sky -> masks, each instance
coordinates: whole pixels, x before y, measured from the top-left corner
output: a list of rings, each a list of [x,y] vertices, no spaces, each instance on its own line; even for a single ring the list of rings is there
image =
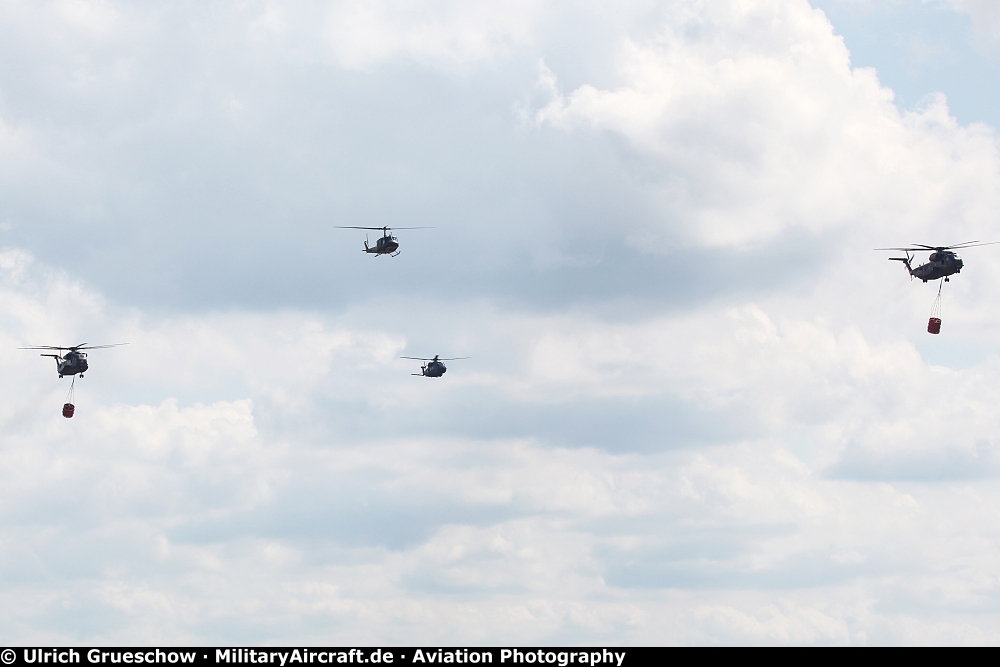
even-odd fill
[[[413,0],[166,2],[0,0],[0,350],[0,641],[7,644],[894,645],[1000,643],[1000,355],[1000,253],[987,246],[964,251],[965,269],[944,287],[941,335],[925,333],[938,284],[913,283],[881,247],[1000,240],[1000,118],[994,72],[1000,56],[1000,11],[992,0],[623,0],[464,2]],[[90,354],[91,369],[76,382],[75,417],[59,416],[71,381],[23,346],[77,344],[130,343]],[[402,226],[398,258],[363,255],[365,232],[336,226]],[[420,364],[399,357],[459,356],[442,379],[413,377]]]

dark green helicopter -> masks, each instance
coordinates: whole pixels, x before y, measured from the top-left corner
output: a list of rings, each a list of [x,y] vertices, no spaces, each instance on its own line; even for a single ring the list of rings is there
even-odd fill
[[[389,255],[395,258],[399,253],[399,243],[397,238],[389,233],[392,229],[404,229],[406,230],[429,229],[433,227],[402,227],[392,228],[387,226],[379,227],[339,226],[335,228],[346,229],[358,229],[379,231],[383,231],[383,236],[377,240],[374,247],[370,247],[366,236],[364,252],[377,256],[382,255]]]
[[[409,357],[404,356],[399,358],[424,361],[429,362],[422,365],[421,369],[421,373],[414,373],[411,375],[427,377],[442,377],[447,370],[443,361],[469,359],[469,357],[453,358],[440,359],[438,354],[433,359]]]
[[[992,245],[1000,242],[981,243],[977,241],[971,241],[950,246],[936,247],[919,244],[913,244],[917,247],[903,248],[881,248],[876,250],[902,251],[906,253],[906,258],[892,257],[889,261],[899,261],[903,263],[911,277],[920,279],[925,283],[929,281],[944,278],[944,282],[950,282],[950,276],[961,272],[965,264],[955,251],[956,250],[979,246]],[[930,251],[928,262],[914,268],[911,264],[913,258],[910,253],[922,252]]]
[[[39,356],[54,357],[56,362],[58,375],[62,378],[67,375],[71,376],[79,374],[82,379],[84,372],[88,370],[89,366],[87,359],[87,354],[81,350],[102,349],[116,347],[129,344],[125,343],[108,345],[88,346],[86,342],[75,346],[68,347],[46,346],[29,347],[17,348],[28,350],[54,350],[58,353],[43,353]],[[66,351],[64,355],[57,352]]]

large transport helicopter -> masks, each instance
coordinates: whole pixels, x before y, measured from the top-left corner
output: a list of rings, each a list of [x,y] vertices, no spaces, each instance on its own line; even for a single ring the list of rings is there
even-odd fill
[[[355,229],[381,231],[383,232],[383,236],[377,240],[374,247],[370,247],[366,236],[363,252],[376,255],[389,255],[395,258],[399,253],[399,243],[397,238],[389,233],[392,229],[418,230],[416,229],[429,229],[432,227],[400,227],[394,228],[386,226],[380,227],[338,226],[335,228],[346,229]]]
[[[439,355],[435,355],[432,359],[424,358],[407,357],[405,356],[399,358],[424,361],[429,362],[422,365],[421,369],[421,373],[413,373],[414,376],[433,377],[442,377],[447,370],[444,361],[468,359],[469,357],[439,359]]]
[[[901,251],[906,253],[906,258],[893,257],[888,260],[902,262],[912,278],[916,278],[926,282],[943,278],[945,282],[950,282],[950,276],[961,272],[965,264],[955,251],[956,250],[979,246],[992,245],[1000,242],[981,243],[976,240],[950,246],[936,247],[919,244],[908,248],[881,248],[875,250]],[[911,264],[914,258],[911,253],[930,251],[928,262],[914,268]]]
[[[33,350],[53,350],[57,353],[44,353],[39,356],[53,357],[56,362],[59,377],[79,375],[82,379],[84,372],[88,370],[89,366],[86,353],[81,350],[103,349],[127,345],[127,343],[91,346],[85,343],[69,347],[47,346],[25,347],[18,349]],[[64,350],[66,354],[58,354]]]

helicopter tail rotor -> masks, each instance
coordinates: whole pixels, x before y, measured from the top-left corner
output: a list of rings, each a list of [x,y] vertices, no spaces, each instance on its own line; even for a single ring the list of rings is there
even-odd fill
[[[911,280],[913,279],[913,272],[911,264],[912,258],[909,252],[907,250],[905,258],[887,258],[891,261],[898,261],[902,262],[907,270]]]

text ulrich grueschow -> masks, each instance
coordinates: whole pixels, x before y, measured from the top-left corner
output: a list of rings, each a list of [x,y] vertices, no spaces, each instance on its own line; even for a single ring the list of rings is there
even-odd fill
[[[197,652],[191,651],[163,651],[159,649],[151,650],[125,651],[110,651],[98,649],[92,649],[86,652],[87,662],[92,664],[111,663],[118,664],[122,663],[131,664],[151,663],[168,664],[190,664],[196,661]],[[73,649],[66,650],[24,649],[23,654],[23,662],[28,663],[48,663],[52,664],[81,663],[80,653]]]

